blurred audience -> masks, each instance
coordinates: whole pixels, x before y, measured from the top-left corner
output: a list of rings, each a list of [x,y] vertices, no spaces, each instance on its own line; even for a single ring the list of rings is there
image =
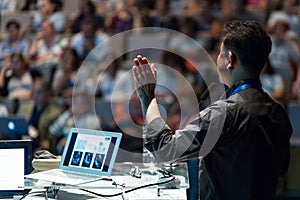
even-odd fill
[[[4,59],[4,58],[13,54],[14,53],[21,53],[25,58],[28,56],[29,42],[21,37],[20,23],[16,20],[11,20],[6,23],[6,27],[7,35],[1,43],[0,41],[0,61]]]
[[[34,82],[32,88],[32,98],[30,101],[26,101],[21,103],[19,108],[17,114],[24,116],[27,121],[29,126],[28,129],[29,135],[33,141],[33,150],[36,151],[41,149],[45,149],[49,150],[55,154],[55,146],[56,142],[54,137],[49,133],[48,129],[51,123],[58,117],[61,112],[61,110],[53,101],[50,83],[44,78],[37,78]]]
[[[61,154],[65,145],[67,136],[69,132],[72,127],[82,128],[95,129],[101,129],[101,123],[100,118],[95,115],[92,111],[93,102],[88,94],[84,92],[79,92],[73,95],[73,99],[71,107],[60,115],[50,126],[49,129],[50,133],[57,138],[58,142],[56,148],[57,154]]]

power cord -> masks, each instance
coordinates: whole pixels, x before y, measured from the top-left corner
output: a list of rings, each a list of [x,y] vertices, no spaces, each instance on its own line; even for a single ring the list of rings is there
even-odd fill
[[[91,191],[83,188],[78,188],[81,190],[87,192],[96,196],[105,197],[113,197],[121,195],[123,199],[128,199],[125,194],[129,193],[136,190],[140,189],[157,185],[162,185],[170,182],[175,180],[175,176],[169,172],[165,170],[159,169],[158,168],[158,172],[162,173],[163,177],[161,178],[171,178],[169,179],[161,182],[151,183],[143,185],[133,188],[132,188],[128,190],[124,190],[125,185],[123,184],[121,184],[121,185],[114,182],[113,184],[117,187],[117,186],[121,186],[121,192],[113,194],[102,194]]]
[[[42,191],[37,191],[28,193],[22,196],[19,200],[21,200],[28,196],[30,196],[38,194],[44,194],[45,196],[45,200],[48,200],[48,193],[52,193],[52,194],[54,197],[54,199],[57,199],[58,194],[60,187],[60,185],[55,184],[57,183],[52,183],[52,185],[51,186],[47,186],[43,188],[46,190]]]
[[[82,188],[78,188],[79,190],[84,191],[88,193],[92,194],[96,196],[105,197],[113,197],[121,195],[123,200],[128,200],[128,198],[126,194],[136,190],[140,189],[157,185],[161,185],[166,184],[175,180],[175,176],[169,172],[165,170],[161,169],[156,170],[164,176],[160,178],[171,178],[169,179],[161,182],[151,183],[132,188],[128,190],[124,190],[125,186],[126,188],[125,184],[118,184],[111,179],[109,178],[105,178],[101,180],[109,181],[113,181],[112,185],[115,185],[116,187],[120,186],[121,188],[121,192],[113,194],[102,194],[91,191],[87,189]],[[57,195],[59,190],[59,185],[57,185],[54,183],[53,182],[54,185],[47,187],[44,188],[47,190],[43,191],[39,191],[28,193],[22,196],[19,200],[21,200],[28,196],[34,195],[37,194],[45,194],[45,199],[47,200],[48,198],[48,193],[52,192],[53,196],[54,194],[55,199],[57,199]]]

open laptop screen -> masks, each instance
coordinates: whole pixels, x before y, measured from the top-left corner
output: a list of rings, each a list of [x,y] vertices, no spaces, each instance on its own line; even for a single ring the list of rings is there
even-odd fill
[[[0,143],[0,164],[1,162],[0,169],[0,196],[12,196],[18,194],[23,194],[29,191],[24,189],[24,175],[28,174],[32,171],[31,163],[32,159],[31,158],[31,152],[32,144],[30,140],[2,140]]]
[[[70,134],[66,151],[62,161],[62,167],[71,168],[76,171],[80,172],[89,171],[89,173],[96,174],[108,175],[109,176],[112,169],[118,148],[119,144],[116,143],[119,142],[118,138],[120,135],[116,133],[101,131],[95,131],[95,134],[92,134],[92,130],[89,130],[90,133],[86,134],[76,131],[72,131]],[[72,129],[75,130],[82,130],[80,129]]]
[[[24,117],[23,116],[15,115],[11,115],[7,116],[0,116],[0,126],[1,128],[0,133],[9,137],[15,136],[28,135],[28,124]]]

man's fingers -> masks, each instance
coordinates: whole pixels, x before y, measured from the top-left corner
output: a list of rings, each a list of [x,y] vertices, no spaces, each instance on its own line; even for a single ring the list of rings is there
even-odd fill
[[[135,78],[135,80],[141,84],[155,83],[156,81],[156,70],[153,63],[150,65],[146,57],[141,57],[143,56],[139,55],[133,60],[135,64],[132,69],[133,69]]]
[[[136,73],[138,73],[138,75],[142,76],[146,73],[142,72],[145,71],[143,69],[142,58],[139,54],[139,56],[136,56],[138,57],[134,59],[135,67],[136,65],[136,71],[137,69]]]
[[[136,59],[138,60],[139,64],[139,65],[143,65],[144,63],[143,64],[143,59],[141,55],[138,55]]]
[[[137,70],[138,66],[133,66],[132,68],[134,76],[135,81],[138,81],[139,77],[137,76],[139,76],[138,69]]]
[[[133,73],[134,82],[137,89],[138,88],[141,86],[140,74],[139,76],[138,69],[137,70],[138,66],[134,66],[132,67]]]
[[[150,67],[153,75],[156,80],[157,74],[157,72],[154,64],[152,63]]]
[[[149,64],[149,63],[146,57],[143,57],[142,60],[143,64]]]
[[[136,66],[140,65],[139,64],[138,59],[136,58],[133,60]]]

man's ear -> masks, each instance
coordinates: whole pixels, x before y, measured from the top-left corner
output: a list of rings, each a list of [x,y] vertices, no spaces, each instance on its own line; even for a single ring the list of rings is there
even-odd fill
[[[235,54],[231,51],[228,52],[228,57],[229,61],[228,59],[229,62],[227,66],[227,70],[228,68],[230,70],[234,68],[237,60],[236,54]]]

